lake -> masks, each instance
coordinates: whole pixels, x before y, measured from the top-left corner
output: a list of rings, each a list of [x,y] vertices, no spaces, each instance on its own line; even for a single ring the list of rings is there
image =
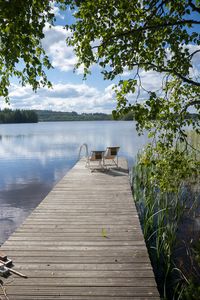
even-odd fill
[[[139,137],[136,132],[135,123],[131,121],[93,121],[91,122],[44,122],[32,124],[12,124],[0,125],[0,168],[1,172],[0,179],[0,244],[2,244],[9,236],[24,220],[30,213],[41,201],[58,181],[73,167],[77,160],[80,147],[83,143],[87,143],[89,150],[100,150],[104,149],[108,146],[120,146],[120,150],[119,155],[124,156],[128,159],[130,169],[139,148],[140,149],[147,143],[147,136],[145,135]]]

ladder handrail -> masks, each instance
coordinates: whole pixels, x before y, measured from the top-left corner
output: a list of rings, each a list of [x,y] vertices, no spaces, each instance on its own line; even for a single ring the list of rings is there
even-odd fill
[[[85,143],[81,145],[79,150],[78,161],[80,158],[81,152],[83,148],[84,146],[85,148],[85,155],[86,153],[85,157],[88,158],[89,156],[88,147],[89,146]]]

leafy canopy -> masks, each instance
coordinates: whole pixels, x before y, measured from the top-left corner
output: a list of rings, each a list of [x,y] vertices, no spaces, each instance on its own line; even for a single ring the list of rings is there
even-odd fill
[[[76,8],[74,15],[77,22],[70,27],[74,35],[67,42],[74,47],[79,60],[78,65],[83,64],[85,68],[85,76],[94,62],[100,65],[105,79],[113,79],[127,71],[131,71],[129,80],[120,80],[116,88],[117,108],[113,113],[116,118],[132,110],[138,123],[138,129],[152,128],[155,133],[162,128],[168,132],[167,140],[171,145],[177,132],[183,140],[185,136],[183,126],[190,124],[197,125],[197,117],[195,121],[188,112],[188,107],[195,107],[195,112],[199,112],[200,105],[199,96],[200,89],[199,74],[193,65],[193,61],[200,52],[200,43],[198,30],[200,23],[200,1],[187,0],[167,1],[153,0],[149,1],[132,0],[112,0],[108,1],[99,0],[95,1],[68,1],[72,8]],[[147,91],[147,95],[143,102],[137,100],[136,91],[138,96],[143,86],[140,70],[148,71],[152,70],[165,75],[162,90],[157,92]],[[128,98],[132,100],[130,104]]]
[[[38,0],[0,0],[0,96],[3,96],[8,102],[8,88],[10,84],[10,78],[14,76],[18,78],[22,85],[29,84],[36,90],[40,85],[50,85],[43,68],[50,68],[50,63],[41,45],[41,41],[44,36],[43,30],[46,22],[48,22],[52,20],[54,16],[51,12],[51,1],[46,0],[42,1]]]

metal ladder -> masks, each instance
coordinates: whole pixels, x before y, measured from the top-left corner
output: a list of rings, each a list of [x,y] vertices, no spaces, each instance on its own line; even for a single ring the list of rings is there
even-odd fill
[[[79,150],[78,159],[79,161],[81,157],[81,153],[83,149],[84,148],[85,148],[85,152],[86,162],[86,166],[88,166],[89,158],[89,156],[88,145],[85,143],[81,145]]]

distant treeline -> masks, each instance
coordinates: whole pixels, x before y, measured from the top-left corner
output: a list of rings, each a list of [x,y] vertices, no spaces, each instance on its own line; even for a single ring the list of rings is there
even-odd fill
[[[36,110],[35,112],[37,113],[39,122],[40,121],[91,121],[108,120],[112,120],[112,115],[110,115],[102,113],[83,113],[79,114],[76,112],[75,111],[69,112],[52,111],[46,110]]]
[[[38,121],[38,117],[35,111],[31,110],[21,110],[17,109],[15,110],[7,109],[3,109],[5,110],[0,110],[0,123],[37,123]]]
[[[5,110],[0,110],[0,123],[35,123],[39,121],[40,122],[63,121],[94,121],[113,120],[112,116],[111,114],[99,113],[84,113],[78,114],[78,113],[74,111],[70,112],[52,111],[46,110],[21,110],[17,109],[15,110],[7,109],[3,109]],[[130,112],[129,113],[121,118],[121,120],[133,120],[133,114],[134,113]]]
[[[78,113],[74,111],[70,112],[52,111],[46,110],[21,110],[17,109],[15,110],[7,109],[3,109],[5,110],[0,110],[0,123],[37,123],[38,121],[42,122],[53,121],[96,121],[109,120],[113,120],[112,116],[111,114],[99,113],[84,113],[78,114]],[[134,113],[131,111],[125,115],[120,119],[124,121],[134,120]],[[190,114],[190,118],[191,116],[194,120],[200,117],[196,114]]]

